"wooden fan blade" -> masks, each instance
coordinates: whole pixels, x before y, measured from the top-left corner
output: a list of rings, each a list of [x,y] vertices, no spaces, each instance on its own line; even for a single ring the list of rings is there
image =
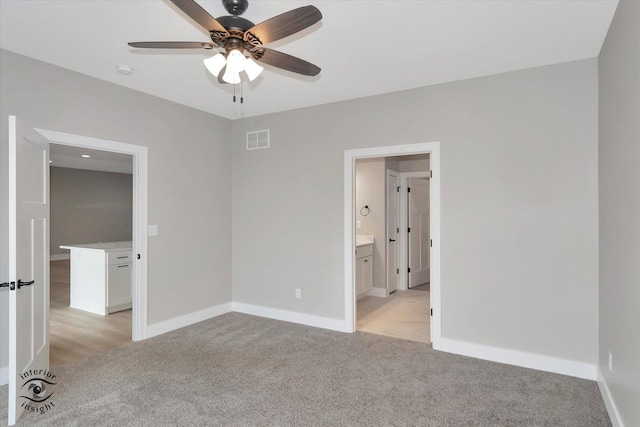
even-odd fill
[[[204,9],[193,0],[172,0],[170,1],[179,8],[192,19],[208,31],[216,31],[228,34],[227,30],[214,18]]]
[[[255,59],[260,62],[279,68],[296,73],[304,75],[313,76],[317,75],[321,70],[320,68],[313,64],[293,56],[274,50],[260,46],[251,51]]]
[[[129,46],[137,48],[148,48],[171,49],[185,49],[196,48],[213,49],[215,46],[215,44],[206,42],[182,42],[171,41],[167,42],[132,42],[128,43]]]
[[[244,36],[244,41],[251,42],[253,37],[257,38],[260,44],[266,44],[283,38],[298,32],[314,24],[322,19],[322,14],[315,6],[305,6],[281,14],[262,22],[247,30]]]

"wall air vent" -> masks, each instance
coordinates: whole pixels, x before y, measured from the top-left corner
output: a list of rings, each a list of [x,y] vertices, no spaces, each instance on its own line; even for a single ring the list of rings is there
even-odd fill
[[[246,149],[249,150],[261,149],[270,147],[270,134],[268,129],[266,130],[261,130],[257,131],[247,132],[246,137]]]

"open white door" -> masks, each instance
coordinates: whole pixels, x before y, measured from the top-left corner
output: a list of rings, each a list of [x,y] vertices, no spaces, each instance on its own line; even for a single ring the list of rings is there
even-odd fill
[[[429,180],[425,178],[412,178],[407,181],[409,186],[408,199],[409,253],[409,274],[408,287],[410,288],[424,284],[430,281],[430,215],[429,202],[430,198],[429,185]]]
[[[398,289],[399,274],[398,263],[398,220],[400,178],[398,173],[387,169],[386,214],[386,233],[387,237],[386,248],[387,282],[387,295]]]
[[[9,116],[9,213],[9,275],[10,279],[9,312],[9,369],[8,424],[13,426],[27,407],[37,406],[47,398],[47,382],[33,382],[43,377],[48,382],[52,378],[47,376],[49,365],[49,162],[48,141],[34,130],[23,125],[13,116]],[[33,376],[34,369],[42,370]]]

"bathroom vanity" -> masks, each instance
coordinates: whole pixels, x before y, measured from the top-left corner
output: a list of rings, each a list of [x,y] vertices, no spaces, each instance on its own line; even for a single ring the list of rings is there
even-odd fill
[[[70,307],[101,315],[105,315],[115,312],[132,308],[132,264],[133,260],[132,247],[132,241],[126,242],[114,242],[74,245],[63,245],[59,248],[70,250]]]
[[[373,254],[374,236],[358,235],[356,237],[355,266],[356,292],[356,297],[359,298],[366,295],[373,287]]]

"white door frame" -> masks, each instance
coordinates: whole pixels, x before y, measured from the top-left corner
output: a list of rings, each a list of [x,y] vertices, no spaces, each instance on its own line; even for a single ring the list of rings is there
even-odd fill
[[[140,259],[133,263],[132,310],[132,341],[147,339],[148,288],[147,277],[148,266],[147,261],[148,190],[148,152],[147,147],[119,142],[41,129],[35,129],[53,144],[78,147],[132,155],[133,159],[133,198],[132,249],[134,254],[140,254]]]
[[[440,142],[433,142],[347,150],[344,151],[344,253],[345,331],[350,332],[355,332],[356,320],[355,271],[354,266],[355,236],[355,163],[358,159],[397,156],[419,154],[430,154],[430,168],[432,172],[430,200],[430,226],[433,242],[431,254],[432,259],[430,299],[433,312],[431,320],[431,338],[434,348],[437,348],[441,337],[441,282],[440,257]]]
[[[408,274],[409,260],[408,247],[409,243],[408,228],[408,194],[407,190],[408,186],[408,180],[411,178],[425,178],[429,179],[430,174],[429,171],[421,171],[419,172],[408,172],[400,173],[400,183],[401,187],[400,196],[400,219],[399,223],[401,244],[400,249],[400,260],[399,267],[401,272],[402,272],[399,283],[399,290],[408,290]]]

